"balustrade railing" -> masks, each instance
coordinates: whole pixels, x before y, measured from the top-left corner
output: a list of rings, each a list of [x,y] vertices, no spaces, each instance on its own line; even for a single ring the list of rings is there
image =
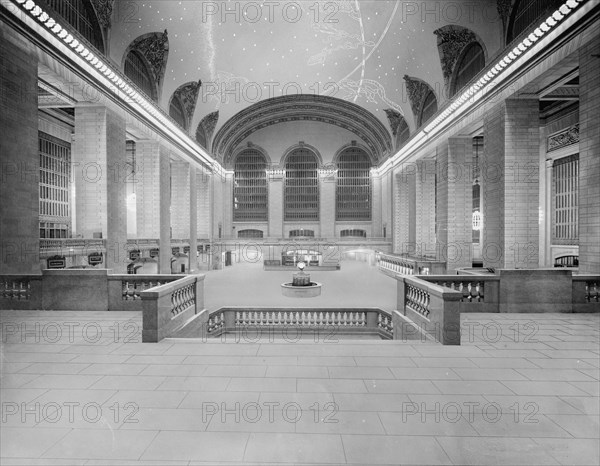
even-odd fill
[[[460,291],[463,295],[461,302],[485,302],[484,285],[485,281],[474,278],[470,280],[444,279],[436,279],[436,277],[423,276],[422,278],[427,281],[456,291]]]
[[[180,288],[173,290],[171,294],[171,313],[173,317],[178,315],[183,312],[191,306],[195,306],[196,300],[196,287],[194,282]]]
[[[140,292],[153,288],[178,279],[177,277],[167,279],[151,278],[147,279],[143,278],[129,278],[129,275],[127,279],[121,279],[122,294],[122,299],[126,301],[134,300],[141,300]]]
[[[31,284],[29,279],[25,278],[21,278],[17,279],[4,279],[0,280],[0,297],[7,300],[26,301],[31,300]]]
[[[177,280],[140,292],[143,308],[143,321],[142,342],[157,342],[169,336],[173,336],[186,325],[188,321],[204,310],[204,275],[180,276]]]
[[[97,250],[105,249],[106,245],[106,239],[92,239],[70,238],[66,238],[64,239],[40,239],[40,250],[43,251],[53,250],[66,251],[70,249],[88,249],[96,251]]]
[[[377,334],[386,339],[393,339],[393,324],[391,314],[379,309],[349,309],[345,310],[327,309],[247,309],[223,308],[212,312],[209,316],[206,327],[208,336],[218,336],[227,332],[237,332],[247,327],[302,328],[318,329],[323,328],[328,329],[335,328],[335,332],[346,334],[361,333],[368,333]]]
[[[410,309],[428,319],[431,312],[429,308],[431,297],[427,288],[423,288],[410,284],[406,284],[405,307]]]
[[[413,277],[398,275],[396,277],[399,283],[398,290],[398,311],[409,319],[415,326],[419,327],[422,333],[426,334],[445,345],[460,345],[460,301],[463,297],[462,293],[427,281],[422,277]],[[400,334],[405,329],[403,325]]]
[[[380,253],[376,255],[376,261],[380,269],[382,269],[401,274],[406,275],[415,275],[415,262],[416,261],[401,257]]]

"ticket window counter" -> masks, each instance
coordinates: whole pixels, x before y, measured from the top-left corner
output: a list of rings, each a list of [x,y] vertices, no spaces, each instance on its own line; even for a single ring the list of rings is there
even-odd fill
[[[287,266],[293,265],[294,266],[300,262],[304,262],[310,266],[318,266],[322,265],[323,258],[322,254],[316,251],[306,250],[296,250],[292,251],[289,251],[282,253],[282,265]]]

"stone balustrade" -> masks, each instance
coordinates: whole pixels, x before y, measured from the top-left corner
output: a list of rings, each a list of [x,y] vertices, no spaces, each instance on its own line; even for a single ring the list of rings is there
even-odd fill
[[[157,342],[174,335],[204,310],[204,281],[205,275],[189,275],[159,286],[140,292],[143,308],[143,319],[142,342]]]
[[[409,256],[378,253],[376,256],[376,263],[381,271],[392,277],[396,274],[407,275],[427,275],[444,273],[446,266],[445,262],[424,258],[411,257]]]
[[[141,298],[141,292],[185,277],[185,275],[154,275],[150,274],[146,275],[119,274],[115,275],[108,275],[109,310],[124,311],[142,311],[143,308]]]
[[[499,312],[499,295],[500,277],[497,275],[481,275],[477,276],[469,274],[467,275],[435,275],[419,276],[420,279],[462,293],[462,298],[460,301],[460,312]]]
[[[396,331],[398,335],[396,339],[405,338],[407,332],[414,331],[415,327],[422,333],[445,345],[460,345],[460,302],[463,297],[463,293],[427,281],[420,277],[414,277],[397,275],[398,287],[397,295],[398,303],[398,312],[394,314]],[[398,313],[405,316],[412,323],[412,327],[404,320],[400,320]]]
[[[374,308],[338,310],[334,309],[307,309],[303,308],[291,309],[258,309],[221,308],[211,313],[208,318],[206,329],[208,336],[219,336],[224,333],[235,332],[250,328],[255,329],[264,328],[287,329],[315,331],[321,329],[325,332],[330,331],[333,338],[337,334],[375,334],[384,339],[392,339],[394,335],[392,318],[391,314],[383,310]]]

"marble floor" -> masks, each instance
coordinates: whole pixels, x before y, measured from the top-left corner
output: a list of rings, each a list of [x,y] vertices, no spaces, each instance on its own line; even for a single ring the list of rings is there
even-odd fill
[[[463,345],[457,348],[421,342],[305,338],[300,341],[224,342],[220,340],[165,340],[157,344],[140,344],[141,315],[133,313],[2,311],[1,382],[2,390],[1,465],[112,465],[359,464],[447,464],[566,465],[599,463],[599,315],[551,314],[478,314],[462,315]]]

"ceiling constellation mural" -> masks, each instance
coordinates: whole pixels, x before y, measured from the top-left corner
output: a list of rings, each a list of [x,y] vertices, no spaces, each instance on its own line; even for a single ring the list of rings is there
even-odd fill
[[[449,24],[473,31],[485,44],[491,57],[501,48],[502,21],[498,14],[496,0],[446,2],[440,1],[407,2],[394,0],[282,1],[197,1],[152,0],[130,3],[127,15],[119,15],[118,1],[113,12],[110,55],[118,63],[131,42],[142,35],[167,29],[169,34],[169,55],[162,87],[160,104],[166,108],[170,95],[185,82],[201,79],[202,83],[191,126],[195,128],[210,113],[219,111],[218,129],[238,112],[268,98],[299,94],[314,94],[342,99],[360,106],[372,113],[391,131],[385,109],[391,109],[405,117],[410,126],[414,128],[413,116],[403,75],[413,76],[429,84],[443,104],[445,84],[435,31]]]

